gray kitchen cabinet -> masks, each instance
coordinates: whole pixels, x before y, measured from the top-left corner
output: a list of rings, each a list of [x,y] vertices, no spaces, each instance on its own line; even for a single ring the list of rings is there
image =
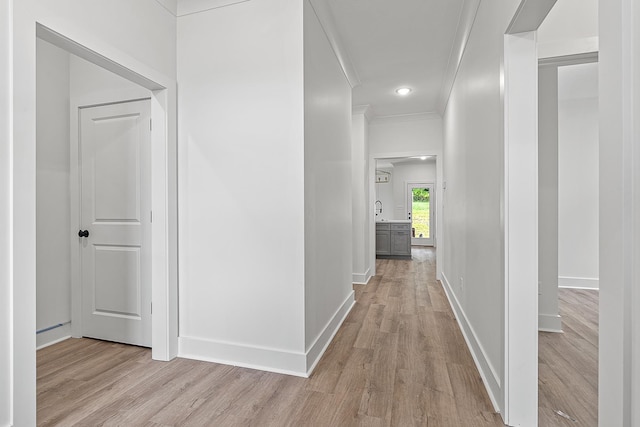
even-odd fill
[[[381,258],[406,259],[411,259],[411,223],[405,223],[377,222],[376,225],[376,257]]]

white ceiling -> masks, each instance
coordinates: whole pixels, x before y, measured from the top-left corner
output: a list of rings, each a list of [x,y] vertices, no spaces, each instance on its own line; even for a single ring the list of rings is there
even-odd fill
[[[463,7],[464,0],[327,0],[335,25],[335,32],[361,84],[353,88],[353,105],[370,105],[375,116],[382,116],[436,112],[457,32]],[[414,89],[410,95],[402,97],[395,94],[395,89],[405,85]]]

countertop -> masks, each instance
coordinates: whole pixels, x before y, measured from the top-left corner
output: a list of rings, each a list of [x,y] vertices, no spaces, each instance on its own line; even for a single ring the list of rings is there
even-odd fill
[[[411,223],[411,220],[376,220],[376,223]]]

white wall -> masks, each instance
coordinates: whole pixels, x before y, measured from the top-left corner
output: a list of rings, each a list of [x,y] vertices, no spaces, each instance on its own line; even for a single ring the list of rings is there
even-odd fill
[[[558,98],[559,182],[558,196],[559,204],[558,244],[559,250],[558,273],[560,286],[570,286],[598,288],[599,268],[598,254],[599,250],[599,174],[598,78],[598,63],[583,64],[558,67]]]
[[[115,57],[128,68],[168,81],[175,78],[175,17],[155,0],[136,1],[116,0],[108,4],[75,0],[25,0],[13,3],[14,10],[13,33],[14,121],[13,158],[14,162],[13,177],[14,192],[13,207],[14,219],[13,230],[20,233],[20,238],[13,242],[13,308],[13,325],[14,377],[13,390],[15,425],[35,425],[35,336],[33,332],[36,327],[36,155],[36,23],[38,22],[91,48]],[[173,119],[169,116],[169,132],[174,128]]]
[[[556,64],[539,67],[538,82],[538,180],[539,185],[538,212],[539,227],[538,232],[539,239],[538,254],[539,330],[559,332],[562,328],[558,305],[558,72],[558,68]]]
[[[10,112],[11,108],[10,85],[10,8],[12,1],[0,2],[0,426],[7,426],[11,424],[12,401],[11,403],[12,387],[11,381],[12,369],[10,358],[12,353],[11,328],[11,307],[10,256],[10,225],[9,221],[10,201],[9,191],[10,187]]]
[[[303,52],[303,3],[285,0],[246,2],[178,18],[179,133],[180,279],[180,352],[182,356],[259,366],[265,369],[304,372],[305,332],[304,300],[305,296],[305,176]],[[329,168],[322,173],[322,179],[332,180],[333,169]],[[335,225],[341,230],[343,220],[339,211]]]
[[[352,283],[352,202],[351,139],[352,121],[351,88],[332,49],[309,1],[304,0],[304,181],[305,325],[305,349],[308,353],[308,363],[314,364],[354,302]]]
[[[61,324],[66,324],[60,330],[44,332],[36,337],[38,346],[44,344],[43,338],[51,339],[50,335],[55,334],[55,339],[70,335],[69,323],[71,319],[70,266],[70,249],[71,245],[69,175],[70,168],[69,135],[69,108],[70,85],[69,54],[53,45],[37,39],[37,93],[36,188],[37,226],[36,255],[37,266],[36,275],[37,284],[36,295],[36,328],[39,330]]]
[[[558,0],[537,31],[538,53],[540,58],[544,58],[598,51],[598,0]]]
[[[370,260],[367,254],[369,243],[368,223],[372,212],[371,204],[376,201],[369,201],[369,194],[369,121],[366,111],[368,107],[354,109],[352,120],[352,158],[351,162],[352,170],[352,186],[353,204],[352,209],[353,231],[353,275],[352,279],[354,283],[367,283],[371,275]]]
[[[503,239],[504,233],[503,214],[504,146],[503,125],[504,109],[502,93],[504,34],[520,2],[515,0],[504,2],[481,2],[444,115],[444,179],[446,183],[443,222],[445,244],[443,282],[460,314],[458,318],[467,334],[493,401],[502,406],[504,366],[504,252]]]

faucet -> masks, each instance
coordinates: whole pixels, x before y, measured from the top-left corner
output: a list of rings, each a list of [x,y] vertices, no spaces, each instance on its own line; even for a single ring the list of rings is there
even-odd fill
[[[375,205],[376,209],[375,207],[376,217],[379,213],[380,215],[383,211],[383,204],[380,200],[376,200]],[[378,204],[380,205],[378,209]]]

